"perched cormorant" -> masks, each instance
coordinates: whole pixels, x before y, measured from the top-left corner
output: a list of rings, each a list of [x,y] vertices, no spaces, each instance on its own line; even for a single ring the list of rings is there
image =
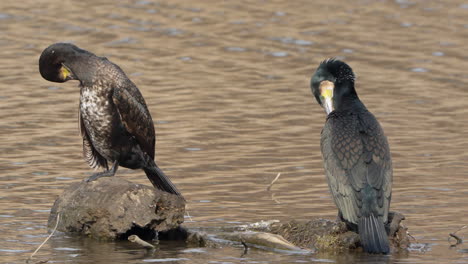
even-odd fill
[[[312,78],[311,83],[311,89],[317,101],[325,110],[327,114],[326,122],[321,134],[321,148],[324,166],[328,183],[336,205],[339,211],[339,217],[343,220],[352,228],[358,231],[364,250],[369,253],[389,253],[390,249],[387,234],[384,225],[387,221],[391,198],[392,176],[392,165],[388,142],[380,125],[372,113],[370,113],[358,97],[354,86],[355,76],[351,68],[344,62],[334,59],[328,59],[321,63]]]
[[[92,181],[105,176],[114,176],[119,166],[134,169],[143,169],[151,182],[155,187],[164,191],[181,196],[180,192],[154,161],[155,151],[155,133],[153,121],[144,99],[136,85],[128,78],[121,68],[104,57],[99,57],[72,44],[66,43],[57,43],[51,45],[42,52],[39,61],[39,71],[44,79],[54,82],[65,82],[69,80],[78,80],[80,84],[80,98],[79,121],[80,128],[83,139],[83,155],[91,168],[103,167],[105,171],[91,175],[86,181]],[[109,170],[108,163],[113,165]]]

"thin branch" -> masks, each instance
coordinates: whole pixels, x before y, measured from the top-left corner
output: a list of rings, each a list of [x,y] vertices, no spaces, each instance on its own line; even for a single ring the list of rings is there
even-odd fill
[[[454,247],[458,245],[463,243],[463,239],[460,238],[456,233],[463,229],[467,228],[468,226],[466,225],[453,232],[454,233],[449,233],[448,241],[451,247]],[[457,241],[454,243],[450,242],[452,237],[453,238]]]
[[[60,213],[58,213],[57,216],[56,224],[54,228],[47,238],[42,242],[42,243],[32,254],[26,261],[26,263],[30,263],[29,262],[33,257],[47,241],[52,237],[56,230],[58,226],[60,217]]]
[[[453,233],[456,233],[462,230],[463,229],[467,228],[468,226],[468,225],[464,225],[466,226],[463,226]]]
[[[463,240],[458,236],[453,233],[450,233],[449,236],[448,240],[451,247],[453,247],[463,243]],[[455,238],[456,240],[455,244],[449,241],[452,239],[450,239],[451,237]]]
[[[406,231],[406,234],[414,240],[417,242],[415,243],[419,243],[417,239],[413,236],[411,235],[409,231]]]
[[[136,243],[140,245],[145,248],[150,249],[154,249],[155,247],[151,244],[143,240],[136,235],[132,235],[128,237],[128,240],[131,242]]]
[[[277,203],[277,204],[281,204],[281,203],[277,198],[276,200],[275,195],[273,192],[271,195],[271,199]]]
[[[245,239],[241,239],[241,243],[244,247],[244,249],[243,253],[241,257],[244,257],[248,252],[249,248],[245,241],[243,240]]]
[[[274,180],[267,186],[266,190],[269,191],[271,190],[271,188],[276,181],[278,180],[281,175],[281,173],[278,173]]]

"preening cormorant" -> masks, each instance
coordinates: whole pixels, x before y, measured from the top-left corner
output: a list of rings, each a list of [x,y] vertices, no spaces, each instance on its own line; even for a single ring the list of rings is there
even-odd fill
[[[72,44],[66,43],[56,43],[46,48],[42,53],[39,60],[39,71],[44,79],[54,82],[65,82],[71,80],[78,80],[80,89],[79,123],[83,142],[83,155],[91,168],[105,168],[104,172],[94,174],[86,180],[92,181],[105,176],[114,176],[119,166],[134,169],[143,169],[151,182],[155,187],[164,191],[181,196],[180,192],[154,161],[155,153],[155,133],[153,121],[144,99],[136,85],[128,78],[121,68],[104,57],[99,57]],[[108,164],[112,165],[110,170]]]
[[[370,113],[358,97],[354,86],[355,76],[351,68],[344,62],[334,59],[329,59],[322,62],[317,69],[311,80],[311,87],[313,94],[318,102],[325,110],[327,114],[326,122],[321,134],[321,149],[326,177],[336,205],[339,211],[339,217],[351,227],[358,230],[364,251],[371,253],[388,253],[390,250],[388,238],[384,225],[387,221],[391,198],[392,178],[392,164],[388,142],[380,125],[372,113]]]

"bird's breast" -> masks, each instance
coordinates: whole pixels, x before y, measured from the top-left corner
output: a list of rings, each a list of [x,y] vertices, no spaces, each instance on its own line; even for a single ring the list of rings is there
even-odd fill
[[[106,152],[112,148],[112,139],[120,123],[117,112],[111,98],[112,98],[105,90],[94,87],[82,87],[80,99],[80,113],[87,132],[93,145],[99,153],[109,159],[110,159],[111,154]]]

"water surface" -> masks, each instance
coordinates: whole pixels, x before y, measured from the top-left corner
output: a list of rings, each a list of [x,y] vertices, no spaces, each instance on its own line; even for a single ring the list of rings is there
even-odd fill
[[[336,214],[323,173],[319,142],[325,115],[312,97],[309,87],[310,77],[320,61],[329,57],[344,59],[352,66],[357,76],[357,90],[362,100],[380,121],[388,137],[393,157],[394,177],[392,209],[406,214],[405,224],[415,239],[411,252],[380,256],[319,254],[295,255],[253,250],[243,256],[243,248],[191,249],[180,244],[162,243],[157,253],[151,254],[128,243],[103,243],[57,234],[37,254],[38,259],[59,263],[349,263],[468,263],[466,245],[449,249],[447,235],[468,223],[468,138],[467,7],[462,1],[323,1],[190,1],[186,0],[166,1],[78,1],[26,0],[0,2],[0,161],[0,249],[1,263],[22,263],[47,236],[46,224],[50,208],[58,195],[70,184],[84,179],[91,171],[82,159],[77,120],[79,90],[75,81],[61,84],[44,81],[38,73],[37,62],[41,51],[50,44],[61,41],[72,42],[120,65],[141,90],[156,122],[157,138],[157,162],[173,180],[188,200],[188,210],[193,220],[186,223],[188,227],[218,227],[269,219],[308,219],[320,217],[334,219]],[[143,184],[149,184],[143,172],[120,169],[118,176]],[[269,193],[265,188],[280,171],[281,176]]]

